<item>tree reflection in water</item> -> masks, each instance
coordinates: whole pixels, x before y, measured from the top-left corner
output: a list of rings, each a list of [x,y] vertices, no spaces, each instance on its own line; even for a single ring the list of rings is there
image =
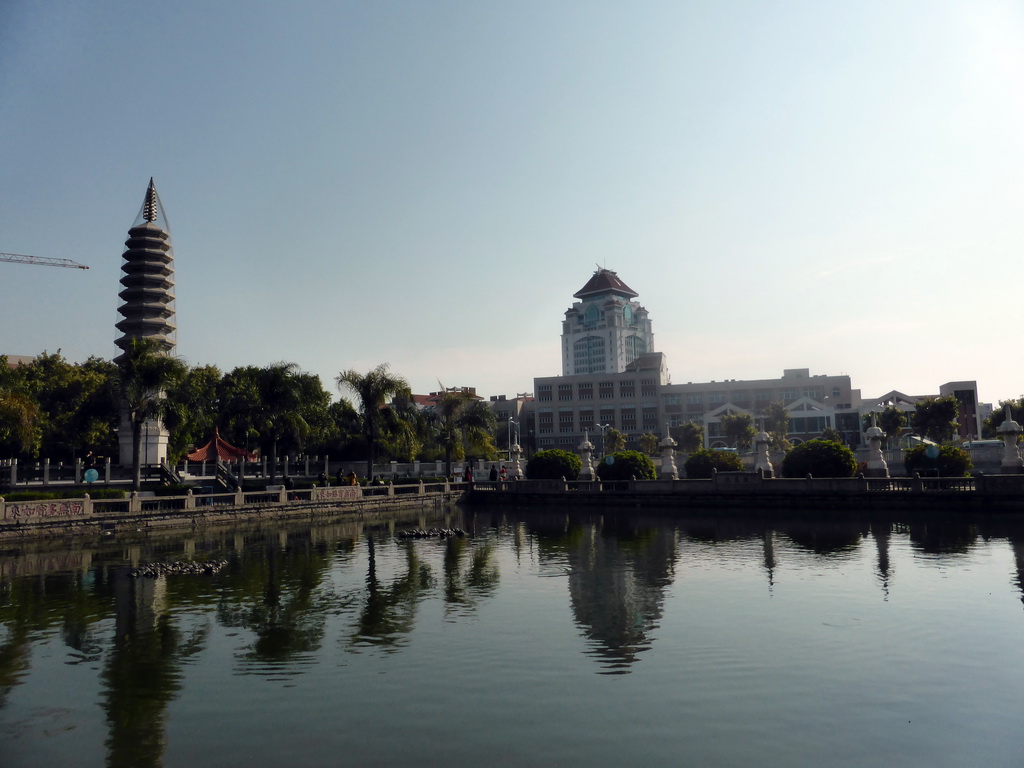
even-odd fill
[[[492,596],[500,581],[500,572],[494,560],[494,547],[492,543],[472,543],[463,537],[449,538],[445,541],[444,564],[444,597],[446,617],[462,615],[475,609],[480,600]],[[463,571],[463,562],[468,554],[468,567]]]
[[[269,666],[279,671],[286,665],[289,672],[301,672],[301,666],[294,664],[318,649],[323,638],[327,613],[337,605],[333,592],[322,586],[330,567],[330,554],[326,543],[313,544],[307,537],[286,538],[284,543],[267,539],[261,549],[247,549],[244,560],[238,563],[236,569],[239,581],[232,590],[226,590],[217,610],[218,621],[224,626],[248,629],[255,634],[255,641],[239,656],[247,664],[256,664],[256,670]]]
[[[362,646],[372,646],[381,647],[387,651],[395,650],[403,645],[406,637],[413,629],[418,601],[434,586],[429,564],[420,561],[413,541],[402,542],[406,564],[405,573],[386,586],[382,586],[377,574],[376,546],[372,532],[367,537],[368,559],[365,601],[359,617],[356,629],[349,638],[348,649],[355,650]]]

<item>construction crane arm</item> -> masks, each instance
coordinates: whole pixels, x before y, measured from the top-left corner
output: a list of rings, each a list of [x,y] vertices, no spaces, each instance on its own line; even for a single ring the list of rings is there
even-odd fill
[[[0,261],[7,262],[30,264],[59,267],[83,269],[89,269],[88,266],[67,259],[40,257],[0,252]]]

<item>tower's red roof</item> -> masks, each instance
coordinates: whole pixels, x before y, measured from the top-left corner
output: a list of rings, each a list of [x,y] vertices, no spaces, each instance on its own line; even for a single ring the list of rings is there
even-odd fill
[[[637,293],[630,288],[619,278],[615,272],[604,268],[599,268],[593,275],[584,287],[574,294],[575,298],[582,298],[608,292],[628,297],[638,297]]]

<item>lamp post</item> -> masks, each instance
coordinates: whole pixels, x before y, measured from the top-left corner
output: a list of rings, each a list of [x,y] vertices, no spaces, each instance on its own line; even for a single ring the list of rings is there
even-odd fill
[[[608,429],[613,425],[609,424],[595,424],[595,428],[602,430],[602,453],[607,453],[606,447],[607,443],[606,438],[606,433]]]

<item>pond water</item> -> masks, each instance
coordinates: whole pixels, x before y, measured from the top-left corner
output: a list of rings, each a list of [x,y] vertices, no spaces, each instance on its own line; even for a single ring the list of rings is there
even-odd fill
[[[0,552],[0,766],[37,766],[505,765],[512,766],[1018,766],[1024,763],[1021,698],[1024,693],[1024,525],[1003,521],[907,522],[883,516],[823,521],[702,516],[656,517],[625,509],[596,515],[551,511],[451,512],[439,519],[265,525],[212,532],[71,543],[61,550],[29,545]],[[187,560],[224,566],[207,574],[132,575],[139,565]],[[465,536],[406,539],[398,531],[433,525],[465,529]]]

